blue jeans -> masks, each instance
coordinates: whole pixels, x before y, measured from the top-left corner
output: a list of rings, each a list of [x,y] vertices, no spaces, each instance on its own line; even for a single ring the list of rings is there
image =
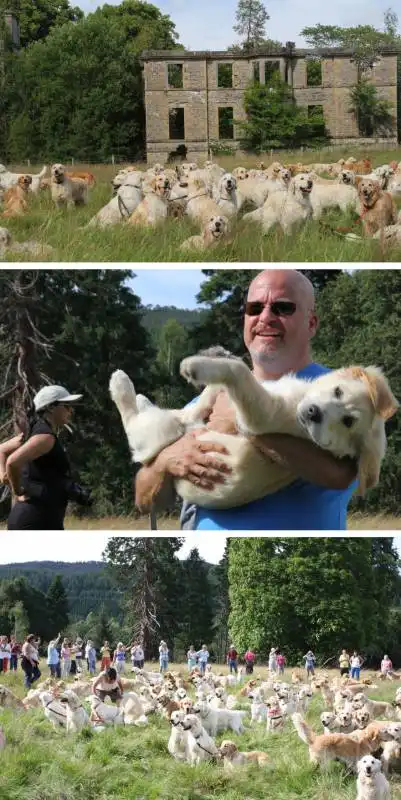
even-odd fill
[[[88,669],[90,674],[95,674],[96,670],[96,660],[94,659],[88,659]]]
[[[198,664],[200,672],[202,675],[205,674],[207,662],[205,661],[199,661]]]
[[[160,666],[159,670],[161,673],[167,671],[168,669],[168,658],[160,658]]]
[[[228,663],[230,670],[230,675],[233,671],[236,675],[238,671],[237,666],[237,660],[233,659],[230,659]]]
[[[360,676],[360,667],[352,667],[351,670],[351,678],[355,678],[355,679],[359,680]]]
[[[60,679],[61,677],[61,667],[59,662],[56,664],[52,664],[48,665],[50,670],[50,673],[51,677],[56,677]]]
[[[10,671],[15,671],[17,670],[18,662],[18,658],[17,654],[11,654],[10,663]]]

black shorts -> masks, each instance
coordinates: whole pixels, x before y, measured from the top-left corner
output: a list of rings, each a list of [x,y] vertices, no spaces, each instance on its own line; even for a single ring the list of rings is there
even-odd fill
[[[120,688],[117,688],[107,691],[99,689],[95,689],[95,693],[98,698],[103,702],[105,701],[106,697],[110,697],[111,700],[114,704],[118,700],[122,698],[122,694]]]
[[[65,509],[55,509],[49,508],[41,504],[28,501],[16,501],[10,512],[7,523],[7,530],[64,530],[64,519]]]

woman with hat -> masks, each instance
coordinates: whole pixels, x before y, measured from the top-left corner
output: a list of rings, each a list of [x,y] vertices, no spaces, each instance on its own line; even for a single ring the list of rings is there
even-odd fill
[[[79,503],[79,498],[71,497],[69,493],[72,484],[68,457],[58,438],[58,434],[61,428],[69,423],[75,403],[83,397],[79,394],[71,394],[63,387],[56,385],[43,387],[33,398],[34,416],[29,422],[27,431],[14,437],[0,445],[0,481],[9,484],[16,499],[8,519],[8,530],[63,530],[66,508],[69,499],[76,499]]]

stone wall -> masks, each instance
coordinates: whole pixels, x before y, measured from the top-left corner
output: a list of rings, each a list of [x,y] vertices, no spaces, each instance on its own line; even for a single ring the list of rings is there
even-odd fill
[[[307,86],[307,51],[295,51],[287,69],[287,56],[280,53],[258,54],[251,57],[235,56],[227,52],[220,53],[176,51],[147,52],[143,57],[146,115],[147,151],[148,162],[166,161],[169,155],[180,145],[186,145],[188,158],[202,160],[208,158],[208,143],[218,142],[235,147],[239,146],[240,130],[234,123],[234,138],[226,141],[219,139],[219,108],[233,108],[233,120],[242,120],[246,117],[243,105],[244,92],[254,74],[254,63],[260,64],[260,81],[264,82],[265,61],[279,62],[280,75],[292,84],[297,104],[303,106],[322,105],[327,129],[333,142],[358,141],[360,137],[355,117],[350,110],[350,90],[357,80],[357,69],[349,54],[332,50],[322,57],[322,81],[320,86]],[[397,116],[397,56],[391,52],[384,54],[371,72],[371,79],[377,87],[380,95],[389,99],[393,105],[395,121]],[[170,139],[169,130],[169,113],[176,108],[184,108],[185,136],[182,140]],[[182,88],[171,88],[168,82],[168,64],[182,64]],[[222,63],[232,65],[232,86],[223,88],[218,86],[218,66]],[[389,141],[396,142],[396,129]]]

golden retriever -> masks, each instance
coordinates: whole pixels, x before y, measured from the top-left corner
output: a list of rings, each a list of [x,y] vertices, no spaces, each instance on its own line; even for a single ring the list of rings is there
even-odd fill
[[[371,178],[364,178],[359,182],[358,189],[358,195],[360,203],[360,216],[363,226],[365,234],[370,237],[387,226],[396,224],[397,220],[397,210],[393,199],[390,193],[383,191],[380,187],[379,181]]]
[[[227,237],[229,226],[228,219],[224,216],[212,216],[200,235],[191,236],[181,244],[180,249],[184,251],[197,250],[203,250],[214,246]]]
[[[142,188],[145,196],[137,206],[127,221],[128,224],[140,226],[153,226],[161,222],[167,218],[169,212],[168,199],[171,188],[171,183],[169,179],[162,174],[160,174],[143,183]]]
[[[198,442],[213,441],[224,445],[229,453],[218,456],[232,468],[224,483],[218,484],[211,490],[206,490],[184,479],[176,479],[175,484],[178,494],[188,502],[211,508],[230,508],[250,502],[282,488],[295,479],[289,470],[274,462],[267,467],[265,459],[256,449],[248,437],[268,433],[284,433],[308,439],[339,458],[347,456],[357,460],[360,494],[377,484],[386,447],[385,423],[397,410],[398,404],[382,371],[375,367],[350,367],[323,374],[311,383],[288,374],[277,381],[260,384],[242,360],[232,357],[211,357],[206,354],[187,358],[181,363],[181,373],[190,383],[207,387],[196,402],[180,411],[165,411],[153,406],[144,398],[136,397],[135,389],[127,375],[119,370],[112,374],[109,387],[111,395],[119,410],[128,441],[137,462],[148,463],[166,446],[181,437],[187,428],[207,418],[218,392],[224,387],[237,413],[238,426],[243,436],[217,433],[209,430],[198,435]]]
[[[254,763],[259,767],[263,767],[269,764],[269,757],[266,752],[258,751],[239,751],[237,744],[230,740],[223,740],[219,748],[220,755],[223,759],[225,769],[230,772],[234,770],[236,766],[246,766],[247,764]]]
[[[30,175],[22,175],[18,179],[17,186],[12,186],[5,191],[3,200],[4,208],[3,213],[0,215],[4,218],[14,217],[23,215],[27,211],[28,207],[27,197],[31,187],[32,179]]]
[[[267,233],[276,223],[280,226],[285,234],[291,233],[294,227],[304,222],[312,216],[313,210],[310,197],[313,187],[313,181],[309,174],[302,173],[295,176],[290,183],[287,191],[277,191],[269,194],[263,206],[255,211],[245,214],[243,220],[249,222],[256,222],[261,224],[263,232]]]
[[[88,185],[86,181],[79,178],[69,178],[65,165],[57,163],[51,166],[51,181],[50,186],[52,199],[56,206],[60,208],[65,206],[69,207],[85,205],[88,199]]]
[[[77,180],[75,179],[84,180],[87,184],[87,185],[91,187],[95,185],[96,182],[95,177],[92,173],[81,171],[72,171],[68,170],[66,174],[70,179]]]
[[[386,777],[381,771],[382,765],[380,760],[370,755],[366,755],[357,762],[357,795],[356,800],[391,800],[390,787]]]

